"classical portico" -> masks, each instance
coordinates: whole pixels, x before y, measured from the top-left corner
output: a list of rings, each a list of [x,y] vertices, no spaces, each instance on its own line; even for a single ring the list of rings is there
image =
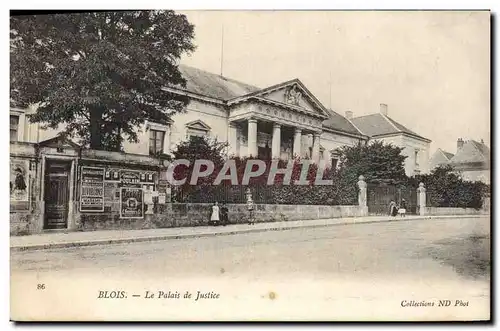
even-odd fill
[[[322,130],[322,122],[327,117],[322,106],[297,79],[283,84],[277,85],[250,95],[234,99],[228,103],[230,107],[229,126],[229,155],[255,157],[266,157],[265,152],[270,149],[270,157],[274,159],[283,158],[289,158],[293,156],[310,157],[315,161],[319,160],[320,150],[320,138]]]

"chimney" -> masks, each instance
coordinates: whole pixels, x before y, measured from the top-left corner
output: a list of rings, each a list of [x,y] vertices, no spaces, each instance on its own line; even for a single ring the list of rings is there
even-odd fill
[[[380,113],[386,116],[388,116],[388,108],[387,104],[385,104],[381,103],[380,106]]]
[[[350,120],[353,118],[353,112],[351,111],[346,111],[345,113],[345,117]]]
[[[461,139],[463,138],[458,138],[457,143],[457,152],[463,147],[464,143],[465,142]]]

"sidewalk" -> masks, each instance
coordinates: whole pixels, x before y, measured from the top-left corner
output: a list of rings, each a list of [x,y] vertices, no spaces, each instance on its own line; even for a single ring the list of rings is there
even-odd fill
[[[230,235],[244,233],[252,233],[270,231],[278,231],[302,228],[312,228],[354,224],[382,222],[397,222],[429,219],[490,217],[489,215],[431,216],[409,216],[404,218],[384,216],[375,216],[343,218],[280,222],[258,223],[253,225],[243,224],[234,224],[226,226],[209,226],[135,230],[113,230],[59,233],[50,233],[22,236],[11,236],[10,241],[11,251],[35,250],[57,248],[115,244],[139,242],[216,236],[221,235]]]

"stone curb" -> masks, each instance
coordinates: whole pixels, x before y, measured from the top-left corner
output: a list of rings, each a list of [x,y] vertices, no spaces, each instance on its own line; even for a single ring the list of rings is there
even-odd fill
[[[212,232],[185,234],[153,236],[135,237],[111,239],[103,239],[66,242],[42,244],[38,244],[26,246],[10,246],[11,252],[51,249],[77,247],[117,244],[147,242],[168,240],[200,238],[209,237],[262,232],[290,230],[304,228],[321,228],[342,225],[349,225],[409,221],[449,218],[472,218],[489,217],[489,215],[439,215],[441,216],[406,217],[405,219],[397,218],[390,218],[379,220],[360,220],[355,218],[351,219],[343,219],[337,223],[323,224],[307,224],[308,221],[303,221],[304,224],[293,226],[271,226],[266,228],[248,229],[243,229],[221,232]]]

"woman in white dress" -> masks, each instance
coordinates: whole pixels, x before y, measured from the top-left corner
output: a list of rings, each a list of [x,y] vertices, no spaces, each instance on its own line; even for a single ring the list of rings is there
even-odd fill
[[[219,221],[219,207],[217,202],[215,202],[215,203],[212,207],[212,211],[210,220],[213,225],[218,225]]]

